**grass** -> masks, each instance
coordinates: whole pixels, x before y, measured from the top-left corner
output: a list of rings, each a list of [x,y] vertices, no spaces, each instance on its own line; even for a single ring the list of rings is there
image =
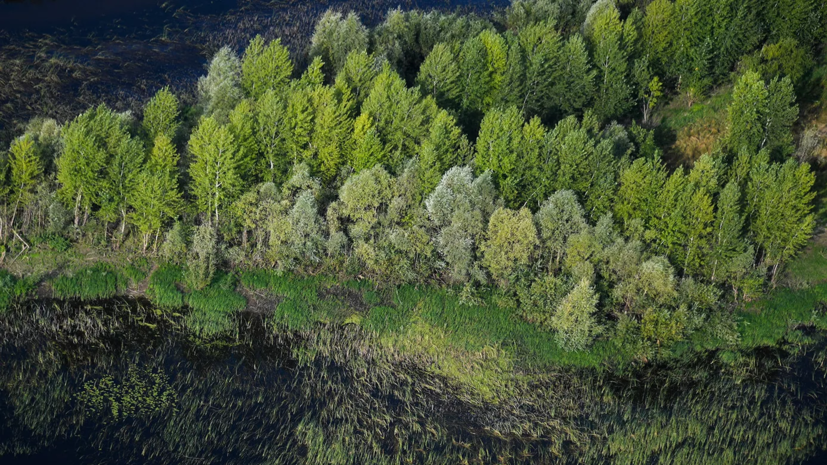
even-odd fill
[[[147,290],[147,296],[153,304],[164,309],[176,309],[184,306],[184,295],[178,288],[178,284],[183,281],[183,269],[179,266],[171,264],[163,264],[153,272],[149,279]]]
[[[5,270],[0,269],[0,314],[11,308],[15,304],[22,301],[34,290],[35,282],[35,278],[18,278],[12,274]]]
[[[241,311],[246,307],[246,299],[235,290],[237,282],[235,277],[231,274],[219,272],[214,278],[212,283],[204,289],[194,291],[188,294],[184,298],[187,304],[192,310],[186,320],[187,326],[198,335],[204,337],[214,336],[230,331],[233,327],[232,314]]]
[[[731,88],[726,86],[701,102],[696,102],[689,108],[680,98],[658,111],[655,119],[660,121],[659,126],[656,131],[661,146],[668,146],[667,155],[671,165],[677,166],[681,164],[691,163],[705,153],[710,153],[717,142],[725,133],[727,114],[727,107],[731,100]]]
[[[121,272],[111,265],[104,263],[100,263],[95,265],[77,270],[73,273],[57,277],[51,283],[53,296],[60,299],[77,298],[83,300],[91,300],[109,298],[115,296],[126,288],[128,283],[127,279]]]

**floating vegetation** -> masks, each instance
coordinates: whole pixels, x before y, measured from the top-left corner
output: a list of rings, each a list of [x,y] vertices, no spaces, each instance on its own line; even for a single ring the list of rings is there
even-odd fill
[[[83,457],[83,463],[181,463],[181,457],[197,457],[200,464],[341,463],[345,464],[456,463],[482,464],[589,463],[649,464],[654,463],[792,463],[822,451],[825,440],[825,383],[822,376],[813,377],[825,349],[823,340],[808,352],[790,356],[782,351],[739,351],[743,372],[706,356],[637,369],[622,376],[588,369],[554,371],[512,378],[510,401],[498,404],[467,402],[462,391],[445,378],[425,370],[417,363],[398,361],[355,325],[315,327],[301,333],[273,332],[266,315],[246,313],[234,320],[233,343],[196,351],[184,328],[159,317],[149,308],[126,300],[102,306],[32,304],[13,310],[13,319],[0,319],[0,352],[5,368],[0,371],[1,413],[6,420],[0,439],[0,456],[51,450],[72,457]],[[80,332],[78,321],[101,321]],[[74,327],[75,339],[66,339],[68,327]]]

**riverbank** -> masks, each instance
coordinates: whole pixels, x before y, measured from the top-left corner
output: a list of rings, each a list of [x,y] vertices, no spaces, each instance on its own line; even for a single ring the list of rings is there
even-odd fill
[[[710,356],[737,369],[743,361],[740,352],[768,348],[795,353],[820,342],[827,327],[827,282],[822,275],[827,266],[827,248],[818,240],[784,271],[783,284],[760,299],[731,306],[722,317],[731,314],[729,327],[714,321],[695,333],[689,340],[647,351],[638,351],[618,332],[601,336],[587,351],[563,351],[551,333],[521,319],[507,292],[497,289],[479,292],[471,304],[459,289],[428,285],[380,286],[361,277],[320,273],[313,276],[263,269],[241,269],[217,273],[208,287],[193,292],[186,287],[183,267],[125,253],[72,249],[57,251],[44,244],[6,265],[12,275],[1,282],[9,305],[26,305],[27,301],[41,299],[85,301],[125,297],[146,299],[159,314],[183,316],[183,325],[197,340],[206,345],[237,336],[238,315],[258,315],[267,320],[273,332],[302,335],[326,333],[318,328],[354,328],[367,342],[362,351],[381,351],[395,363],[411,363],[460,387],[467,401],[500,403],[512,397],[517,379],[528,379],[552,369],[582,369],[621,373],[655,364]]]

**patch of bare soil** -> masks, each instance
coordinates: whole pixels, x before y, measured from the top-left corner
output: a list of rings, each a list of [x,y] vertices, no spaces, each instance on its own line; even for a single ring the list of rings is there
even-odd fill
[[[333,286],[328,288],[319,290],[319,297],[322,299],[335,299],[339,300],[349,308],[356,312],[361,313],[367,311],[370,307],[364,300],[362,293],[357,290],[338,286]]]
[[[267,291],[251,290],[239,285],[237,290],[247,301],[247,305],[244,311],[257,314],[263,314],[272,313],[283,299],[283,297],[275,295]]]

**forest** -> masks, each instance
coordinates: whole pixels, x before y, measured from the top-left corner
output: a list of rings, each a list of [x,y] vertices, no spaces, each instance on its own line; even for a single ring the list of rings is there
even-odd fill
[[[491,296],[516,319],[551,335],[562,351],[587,351],[597,340],[613,340],[644,360],[702,330],[724,339],[733,337],[733,309],[774,289],[785,266],[807,246],[815,230],[821,137],[800,125],[801,103],[825,98],[824,38],[827,34],[827,3],[816,0],[598,0],[518,0],[492,17],[391,9],[382,23],[368,29],[355,14],[331,9],[320,18],[307,50],[292,52],[277,39],[254,38],[243,51],[223,47],[212,56],[192,102],[162,87],[138,114],[116,112],[103,103],[67,122],[35,117],[0,157],[0,264],[9,268],[36,250],[145,261],[155,275],[176,266],[179,286],[190,293],[211,289],[238,270],[273,270],[285,276],[328,276],[371,281],[381,287],[409,285],[441,287],[457,297],[456,313]],[[687,111],[725,91],[722,135],[692,159],[675,157],[657,135],[657,114],[667,106]],[[16,276],[0,270],[1,304],[32,295],[37,283],[52,274],[79,270],[44,270],[37,276]]]

